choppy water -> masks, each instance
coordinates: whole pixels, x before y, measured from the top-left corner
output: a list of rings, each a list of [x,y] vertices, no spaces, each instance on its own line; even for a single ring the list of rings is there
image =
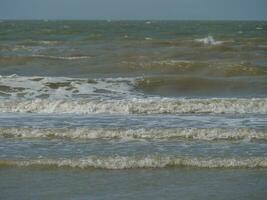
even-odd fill
[[[24,198],[56,199],[60,196],[69,199],[85,199],[89,197],[105,200],[108,195],[112,199],[138,199],[142,198],[187,199],[196,198],[197,194],[206,199],[225,199],[231,191],[233,199],[264,199],[267,180],[267,24],[264,22],[144,21],[1,21],[0,27],[0,185],[3,190],[0,195],[5,199],[13,199],[14,194],[21,194],[31,189],[14,189],[20,176],[22,186],[27,179],[39,179],[40,183],[32,186],[31,195]],[[76,182],[78,186],[65,186],[66,189],[48,187],[53,177],[58,177],[55,184]],[[46,193],[37,193],[40,184],[44,186]],[[207,191],[204,195],[201,185],[207,185]],[[139,184],[143,185],[143,190],[136,188]],[[114,190],[118,190],[118,196],[112,194]],[[244,185],[234,184],[233,179]],[[145,178],[146,183],[140,181],[141,177]],[[254,184],[254,189],[250,188],[248,184]],[[84,177],[93,179],[85,182]],[[192,182],[197,183],[190,188]],[[138,195],[133,191],[141,191]],[[228,189],[231,184],[233,190]],[[179,182],[182,177],[185,181]]]

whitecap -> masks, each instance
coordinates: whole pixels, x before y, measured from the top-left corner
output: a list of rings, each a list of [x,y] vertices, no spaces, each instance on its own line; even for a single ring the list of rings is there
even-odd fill
[[[212,37],[214,36],[210,36],[203,38],[199,39],[195,39],[195,41],[208,45],[219,45],[223,43],[223,41],[217,41]]]
[[[33,55],[32,56],[32,57],[41,58],[51,59],[64,60],[76,60],[85,59],[89,59],[92,57],[90,56],[53,56],[47,55],[35,54]],[[47,42],[46,44],[48,44]]]
[[[131,91],[134,85],[134,78],[116,78],[94,79],[77,78],[57,77],[48,77],[34,76],[30,77],[13,75],[11,76],[1,76],[0,81],[0,85],[4,87],[0,91],[6,93],[14,98],[23,97],[28,99],[32,99],[44,96],[55,99],[64,99],[82,95],[85,96],[101,96],[101,93],[111,97],[121,97],[134,95],[135,94]]]
[[[159,114],[198,113],[227,113],[231,114],[240,113],[252,113],[267,114],[267,98],[245,99],[183,99],[161,98],[150,98],[135,98],[118,100],[114,99],[71,99],[45,99],[23,100],[0,100],[0,112],[20,112],[49,113],[65,113],[88,114],[96,113],[141,114]]]
[[[79,168],[84,169],[88,168],[109,169],[126,169],[149,168],[155,168],[178,167],[186,167],[209,168],[267,168],[267,157],[236,158],[201,158],[195,157],[154,155],[147,155],[145,156],[90,156],[82,158],[76,159],[47,159],[19,160],[0,160],[0,166],[11,167],[56,167],[60,168],[64,167],[71,168]]]
[[[267,140],[267,130],[257,130],[245,128],[230,129],[222,128],[180,128],[170,129],[154,128],[148,129],[144,128],[136,129],[94,128],[87,128],[83,127],[79,128],[20,128],[14,127],[10,128],[6,128],[2,127],[4,128],[0,128],[0,137],[4,137],[11,138],[9,137],[20,138],[45,138],[43,139],[52,138],[57,138],[61,139],[65,138],[70,139],[121,139],[125,141],[136,139],[160,139],[164,140],[166,139],[173,140],[177,139],[194,140],[205,140],[209,141],[220,140],[245,140],[249,141],[256,140]]]

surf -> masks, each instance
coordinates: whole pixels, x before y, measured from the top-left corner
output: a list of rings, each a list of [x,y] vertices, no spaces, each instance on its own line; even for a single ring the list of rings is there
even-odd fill
[[[172,168],[170,167],[179,168],[183,167],[206,168],[252,168],[267,168],[267,157],[236,158],[208,158],[194,157],[172,156],[146,155],[148,156],[90,156],[78,159],[43,159],[21,160],[0,160],[0,167],[33,167],[56,168],[70,168],[91,169],[89,168],[116,170],[123,169],[158,168]]]
[[[0,137],[7,138],[37,139],[68,139],[81,140],[88,139],[86,140],[99,139],[119,139],[128,140],[141,139],[174,140],[197,140],[216,141],[220,140],[229,141],[237,141],[241,140],[250,141],[263,141],[267,140],[267,130],[258,130],[247,128],[234,128],[230,129],[224,128],[140,128],[136,129],[122,128],[65,128],[22,128],[14,127],[6,128],[2,127],[0,130]]]

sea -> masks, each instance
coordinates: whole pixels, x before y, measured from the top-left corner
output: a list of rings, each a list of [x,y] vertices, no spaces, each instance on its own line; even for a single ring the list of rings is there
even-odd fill
[[[119,21],[105,20],[101,21],[65,20],[1,20],[0,25],[0,199],[6,200],[21,199],[55,200],[122,199],[177,199],[184,200],[203,199],[207,200],[232,199],[253,200],[266,199],[267,193],[267,21]]]

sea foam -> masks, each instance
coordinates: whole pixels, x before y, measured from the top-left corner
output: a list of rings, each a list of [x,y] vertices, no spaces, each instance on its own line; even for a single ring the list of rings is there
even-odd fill
[[[50,139],[54,138],[65,139],[63,138],[72,139],[122,139],[126,140],[139,139],[169,139],[173,140],[177,139],[196,140],[206,140],[210,141],[217,140],[267,140],[267,130],[257,130],[245,128],[228,129],[224,128],[182,128],[170,129],[155,128],[151,129],[143,128],[136,129],[116,128],[82,128],[84,127],[78,128],[17,128],[13,127],[11,128],[0,128],[0,137],[11,138],[39,138]]]
[[[0,167],[55,167],[60,168],[64,167],[71,168],[79,168],[84,169],[88,168],[109,169],[125,169],[148,168],[155,168],[178,167],[185,167],[208,168],[267,168],[267,157],[236,158],[202,158],[194,157],[172,156],[146,155],[148,156],[89,156],[84,158],[76,159],[50,159],[16,160],[0,160]]]
[[[208,37],[197,39],[195,39],[195,41],[200,42],[207,45],[218,45],[223,43],[223,41],[217,41],[212,37],[214,36],[208,36]]]
[[[85,59],[89,59],[92,57],[88,56],[54,56],[46,55],[36,54],[31,56],[32,57],[41,58],[48,59],[63,60],[76,60]]]
[[[14,112],[49,113],[72,113],[81,114],[102,113],[135,114],[161,114],[192,113],[232,113],[230,114],[239,113],[252,113],[267,114],[267,98],[240,99],[236,98],[224,99],[185,99],[150,97],[152,98],[146,98],[118,100],[99,100],[77,99],[73,100],[69,99],[65,100],[37,99],[31,100],[0,100],[0,112]]]

